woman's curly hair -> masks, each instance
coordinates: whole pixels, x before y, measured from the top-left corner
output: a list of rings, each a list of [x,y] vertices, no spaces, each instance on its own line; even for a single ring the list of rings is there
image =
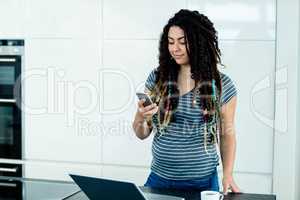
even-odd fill
[[[218,44],[218,40],[217,33],[211,21],[205,15],[201,14],[197,11],[193,11],[182,9],[170,19],[163,29],[159,43],[159,65],[156,71],[156,77],[155,86],[151,93],[152,96],[156,98],[155,101],[159,106],[159,110],[158,115],[160,124],[167,124],[174,119],[173,113],[175,112],[178,105],[179,94],[179,90],[177,86],[177,79],[180,67],[172,57],[169,52],[168,47],[168,33],[171,26],[178,26],[184,31],[185,39],[187,42],[186,47],[189,59],[189,63],[191,67],[191,78],[195,80],[194,96],[197,95],[201,95],[200,102],[196,102],[204,112],[204,120],[209,123],[214,117],[218,116],[220,118],[220,112],[214,112],[216,111],[220,111],[221,83],[220,73],[217,68],[217,64],[221,62],[221,53]],[[216,91],[214,88],[216,85]]]

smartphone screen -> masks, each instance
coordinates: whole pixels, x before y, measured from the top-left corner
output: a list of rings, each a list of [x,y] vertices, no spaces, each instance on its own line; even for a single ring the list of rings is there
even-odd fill
[[[139,100],[145,99],[145,102],[142,104],[145,106],[151,105],[153,103],[151,99],[148,94],[144,93],[141,93],[139,92],[135,94],[138,96]]]

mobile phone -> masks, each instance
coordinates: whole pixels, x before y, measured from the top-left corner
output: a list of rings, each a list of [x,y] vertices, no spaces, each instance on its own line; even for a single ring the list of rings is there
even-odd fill
[[[136,94],[139,100],[145,99],[145,102],[143,104],[145,107],[154,103],[152,101],[148,94],[139,92],[136,93]]]

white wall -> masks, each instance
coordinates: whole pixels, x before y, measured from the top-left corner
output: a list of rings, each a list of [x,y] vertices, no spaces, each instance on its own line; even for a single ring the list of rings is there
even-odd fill
[[[300,86],[299,88],[300,82],[300,70],[298,70],[298,88],[297,113],[297,145],[296,143],[297,148],[296,161],[297,159],[296,175],[297,179],[296,188],[300,188],[300,133],[299,135],[300,129]],[[300,50],[299,52],[300,46],[300,20],[298,20],[298,69],[300,66]],[[300,199],[300,191],[298,190],[297,189],[296,199]],[[298,6],[298,12],[300,12],[300,3]]]
[[[207,15],[214,23],[219,33],[220,45],[223,55],[223,62],[228,66],[224,71],[235,81],[238,91],[237,127],[238,149],[235,170],[235,176],[240,187],[246,192],[279,194],[279,199],[289,199],[295,192],[296,185],[291,186],[291,196],[287,195],[286,185],[291,183],[290,179],[296,172],[296,153],[288,154],[295,150],[296,127],[295,114],[292,106],[288,107],[289,112],[285,116],[283,101],[284,94],[274,83],[281,77],[274,71],[288,64],[288,77],[289,105],[295,105],[295,94],[297,79],[295,60],[299,54],[290,56],[285,49],[296,49],[293,39],[296,33],[287,21],[298,21],[293,18],[299,12],[296,0],[285,1],[281,0],[249,0],[245,1],[225,0],[164,0],[136,0],[128,2],[117,0],[91,0],[87,1],[73,0],[48,0],[44,1],[34,0],[0,0],[0,38],[25,38],[26,51],[25,74],[27,78],[24,82],[25,105],[43,110],[24,111],[25,155],[25,177],[51,179],[70,180],[67,175],[69,172],[134,181],[139,184],[143,184],[148,174],[151,160],[151,138],[145,141],[138,141],[131,129],[131,122],[136,109],[134,91],[142,88],[144,81],[151,69],[157,66],[157,48],[159,35],[168,18],[181,8],[197,9]],[[287,134],[274,133],[274,116],[276,112],[275,124],[280,128],[289,127]],[[284,163],[292,164],[287,177]],[[7,10],[16,10],[14,16],[8,17]],[[283,118],[288,115],[292,121],[288,124]],[[289,145],[288,151],[284,151],[284,145]],[[285,32],[290,27],[293,31]],[[276,2],[278,6],[276,16]]]
[[[297,152],[297,135],[299,135],[299,130],[297,130],[297,114],[298,81],[298,77],[299,45],[299,1],[295,0],[285,1],[278,0],[277,3],[277,29],[276,52],[276,68],[278,72],[282,69],[286,69],[283,73],[278,73],[276,88],[276,105],[275,128],[274,152],[273,187],[274,191],[277,195],[278,199],[296,199],[299,186],[297,183],[297,175],[299,171],[297,164],[298,157]],[[286,120],[288,124],[284,124]]]
[[[298,88],[297,113],[297,145],[296,143],[297,149],[296,158],[297,162],[296,166],[296,178],[297,176],[296,188],[300,188],[300,133],[299,135],[300,131],[300,86],[299,88],[300,82],[300,71],[299,69],[298,71]],[[298,70],[299,68],[300,66],[300,20],[298,20]],[[296,199],[300,199],[300,191],[298,190],[297,189]],[[300,3],[298,6],[298,12],[300,12]]]

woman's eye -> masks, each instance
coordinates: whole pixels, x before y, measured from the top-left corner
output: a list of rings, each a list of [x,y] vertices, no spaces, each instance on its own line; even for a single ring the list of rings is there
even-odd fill
[[[178,42],[179,45],[186,45],[186,43],[184,42]],[[170,45],[174,45],[176,43],[174,42],[170,42],[169,40],[168,44]]]

